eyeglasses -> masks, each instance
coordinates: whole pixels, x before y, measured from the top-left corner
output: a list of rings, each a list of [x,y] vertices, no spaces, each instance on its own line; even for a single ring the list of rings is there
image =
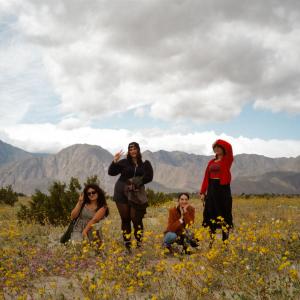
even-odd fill
[[[91,191],[93,192],[87,192],[88,197],[89,196],[97,194],[97,192],[95,191]]]

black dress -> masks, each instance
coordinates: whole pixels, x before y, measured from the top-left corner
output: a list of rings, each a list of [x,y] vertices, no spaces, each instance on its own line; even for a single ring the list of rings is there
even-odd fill
[[[116,163],[112,162],[108,170],[108,175],[115,176],[121,174],[115,185],[113,198],[115,202],[124,203],[129,203],[125,193],[125,188],[128,180],[136,176],[142,176],[142,181],[143,185],[148,183],[153,180],[153,169],[151,163],[147,160],[139,164],[137,167],[127,159],[122,159]]]
[[[230,184],[221,185],[219,179],[209,179],[207,194],[205,198],[205,205],[203,213],[203,226],[209,226],[213,231],[218,228],[222,228],[223,225],[229,228],[233,227],[232,208],[232,198]]]

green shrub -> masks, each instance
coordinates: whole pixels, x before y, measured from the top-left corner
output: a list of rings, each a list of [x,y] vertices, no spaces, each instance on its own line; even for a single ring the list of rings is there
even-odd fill
[[[146,189],[147,199],[148,197],[148,202],[149,206],[156,206],[167,202],[172,200],[173,198],[171,195],[163,193],[164,192],[156,192],[150,189]]]
[[[23,192],[18,192],[17,195],[19,197],[26,197],[26,194],[22,193]]]
[[[70,213],[75,206],[78,200],[79,195],[82,188],[77,178],[72,177],[69,182],[68,186],[64,182],[56,181],[52,183],[48,190],[50,194],[45,194],[38,190],[34,194],[29,202],[29,207],[22,204],[17,216],[20,221],[25,221],[29,222],[33,221],[42,225],[49,223],[55,226],[63,225],[64,226],[68,224],[70,220]],[[91,183],[95,183],[99,184],[97,176],[87,177],[87,181],[84,185]]]
[[[18,196],[16,192],[14,192],[11,185],[7,185],[9,186],[3,187],[0,190],[0,203],[4,204],[8,204],[9,205],[14,206],[15,202],[19,201],[18,200]]]
[[[85,186],[89,184],[96,184],[100,186],[100,182],[97,175],[92,175],[94,176],[91,176],[87,178],[85,183],[84,184]]]

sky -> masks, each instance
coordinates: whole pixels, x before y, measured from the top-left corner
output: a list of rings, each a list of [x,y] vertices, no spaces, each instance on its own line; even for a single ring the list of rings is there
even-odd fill
[[[207,155],[212,154],[211,146],[216,139],[222,138],[232,143],[235,154],[250,153],[274,157],[294,157],[300,154],[300,2],[296,0],[253,0],[249,2],[237,0],[131,0],[51,0],[0,0],[0,140],[29,151],[55,153],[72,144],[85,143],[101,146],[113,153],[121,149],[126,150],[129,142],[136,141],[140,143],[142,150],[175,150]]]

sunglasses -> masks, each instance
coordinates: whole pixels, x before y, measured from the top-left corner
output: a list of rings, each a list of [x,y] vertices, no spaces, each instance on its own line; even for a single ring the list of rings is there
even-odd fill
[[[93,192],[87,192],[88,197],[89,196],[97,194],[97,192],[95,191],[91,191]]]

